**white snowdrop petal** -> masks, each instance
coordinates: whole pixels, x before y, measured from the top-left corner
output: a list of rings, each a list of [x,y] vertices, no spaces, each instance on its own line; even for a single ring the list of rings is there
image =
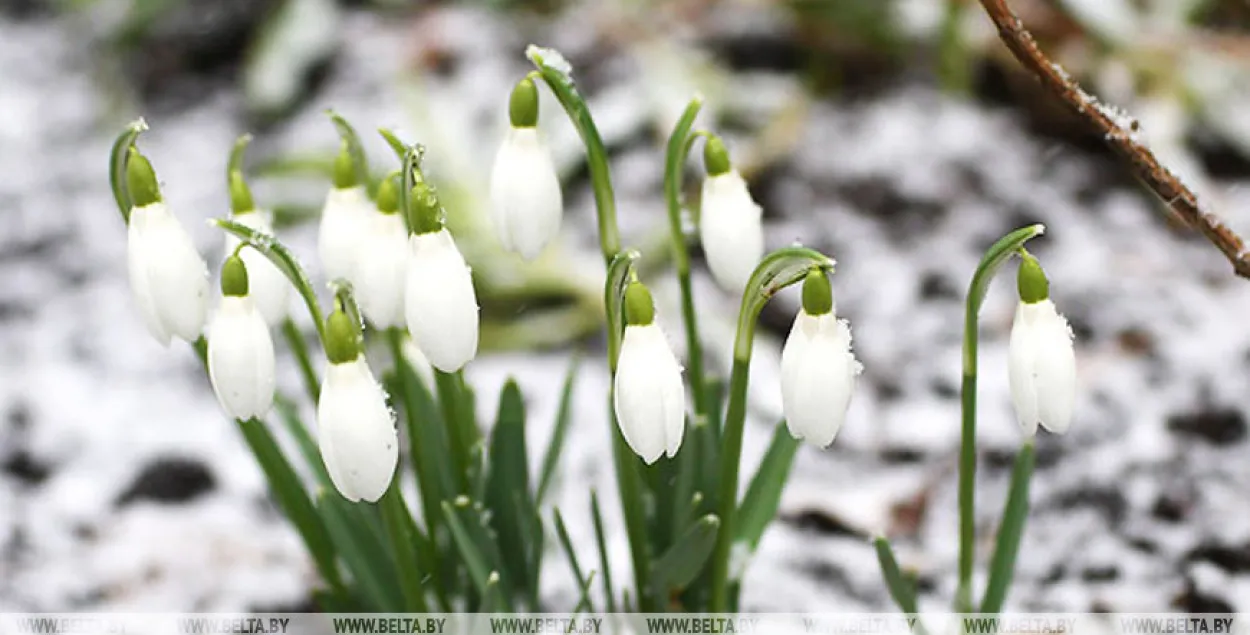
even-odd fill
[[[410,237],[405,300],[408,328],[415,342],[434,367],[444,372],[455,372],[475,357],[477,348],[479,319],[478,306],[470,272],[449,233],[445,230]]]
[[[146,209],[137,208],[131,212],[128,228],[127,261],[130,286],[144,324],[156,340],[164,346],[168,346],[171,336],[165,328],[159,316],[148,279],[148,259],[150,251],[147,245],[147,235],[144,229],[147,217]]]
[[[528,260],[534,259],[559,231],[563,210],[562,194],[558,177],[550,152],[536,128],[510,128],[496,156],[492,169],[490,185],[491,217],[501,244],[507,249],[518,253]]]
[[[408,236],[402,217],[397,214],[385,214],[378,212],[372,212],[367,224],[367,236],[362,245],[358,263],[355,284],[356,297],[367,319],[379,328],[402,327],[405,322],[405,307],[404,303],[408,257]]]
[[[1019,421],[1026,436],[1034,436],[1039,423],[1052,432],[1059,433],[1065,432],[1070,424],[1075,398],[1075,356],[1070,328],[1065,318],[1058,314],[1052,302],[1048,299],[1035,303],[1020,303],[1017,308],[1009,345],[1009,379],[1013,404]]]
[[[619,358],[614,386],[614,409],[624,438],[633,451],[649,465],[666,453],[671,457],[679,450],[684,434],[685,396],[680,367],[663,333],[656,324],[643,326],[633,325],[626,327]]]
[[[265,416],[271,406],[275,384],[275,358],[273,345],[265,321],[248,297],[227,297],[222,298],[222,303],[215,315],[209,329],[208,348],[208,366],[211,383],[223,408],[231,418],[246,419]]]
[[[353,362],[329,365],[318,407],[319,446],[332,481],[343,496],[352,501],[365,500],[374,503],[383,495],[389,486],[398,462],[398,440],[393,415],[386,405],[384,394],[362,356]]]
[[[700,220],[700,238],[709,268],[719,284],[728,291],[739,293],[745,288],[751,274],[763,256],[764,247],[761,209],[752,199],[746,184],[735,169],[723,174],[708,177],[704,179]]]
[[[131,282],[150,330],[164,345],[172,335],[190,343],[199,338],[205,322],[209,288],[208,269],[185,230],[160,201],[132,211],[131,228],[127,232],[132,244],[127,248]]]
[[[332,188],[327,195],[320,222],[318,242],[319,255],[327,280],[341,279],[353,280],[354,269],[359,251],[365,220],[372,207],[362,186],[343,189]]]
[[[848,323],[839,320],[831,313],[813,317],[800,309],[784,347],[782,355],[782,388],[783,410],[791,435],[822,448],[832,443],[845,418],[860,366],[851,352],[851,337]]]

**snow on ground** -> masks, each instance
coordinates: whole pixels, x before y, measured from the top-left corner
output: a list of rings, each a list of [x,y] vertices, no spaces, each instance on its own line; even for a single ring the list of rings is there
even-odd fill
[[[1024,610],[1250,610],[1250,528],[1244,503],[1250,468],[1244,459],[1250,355],[1250,290],[1204,242],[1168,226],[1160,209],[1105,160],[1032,136],[1013,114],[904,85],[874,98],[817,104],[804,116],[802,139],[789,157],[751,182],[766,211],[770,247],[800,241],[836,256],[838,312],[853,323],[856,352],[865,367],[846,426],[831,450],[802,449],[780,515],[747,571],[744,608],[755,610],[876,610],[890,607],[866,536],[881,530],[894,538],[904,565],[919,570],[925,608],[945,609],[953,592],[956,542],[955,492],[962,295],[979,255],[998,236],[1025,223],[1046,222],[1047,234],[1031,246],[1051,275],[1053,298],[1077,332],[1081,390],[1070,434],[1040,439],[1031,517],[1009,606]],[[85,55],[64,23],[0,21],[0,283],[0,562],[0,609],[231,610],[301,606],[313,576],[297,538],[266,499],[262,477],[234,428],[221,416],[193,356],[183,345],[164,350],[145,333],[131,302],[124,275],[124,231],[108,194],[104,168],[110,139],[125,117],[107,117]],[[172,205],[212,263],[221,257],[220,239],[201,221],[225,209],[220,173],[236,128],[236,98],[224,94],[183,112],[155,117],[143,139]],[[412,105],[385,85],[396,73],[397,28],[357,14],[346,25],[350,46],[313,103],[262,142],[292,149],[334,143],[320,110],[334,105],[364,129],[404,122]],[[594,561],[584,485],[593,484],[605,498],[613,560],[625,571],[626,546],[613,502],[603,398],[608,380],[601,359],[586,360],[576,395],[576,419],[555,494],[585,561]],[[639,117],[624,116],[645,92],[637,75],[610,60],[590,98],[619,147],[614,162],[628,241],[663,223],[658,181],[663,157]],[[996,283],[982,312],[980,417],[983,448],[977,522],[982,538],[992,532],[1019,437],[1007,398],[1005,346],[1013,309],[1012,284]],[[456,71],[432,84],[431,103],[458,103],[457,126],[496,120],[508,81],[524,68],[519,45],[494,18],[451,10],[442,16],[472,43]],[[532,447],[546,440],[568,354],[484,356],[470,368],[485,417],[505,376],[519,374],[530,406]],[[757,460],[779,415],[777,338],[793,315],[795,297],[786,293],[766,311],[754,369],[746,461]],[[733,306],[700,270],[697,285],[715,369],[726,370]],[[591,203],[584,184],[568,194],[571,243],[593,250]],[[561,607],[574,593],[553,550],[544,595]],[[675,344],[680,334],[672,281],[657,281],[661,318]],[[575,136],[547,111],[558,153],[576,160]],[[576,61],[593,43],[575,33],[556,43]],[[1250,206],[1250,188],[1223,183],[1229,208]],[[312,232],[306,227],[287,236],[299,253],[313,254]],[[485,142],[455,161],[470,168],[494,150]],[[298,382],[288,362],[280,384],[294,390]]]

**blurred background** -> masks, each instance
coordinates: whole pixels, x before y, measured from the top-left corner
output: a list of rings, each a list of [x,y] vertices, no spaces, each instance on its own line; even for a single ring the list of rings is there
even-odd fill
[[[439,183],[483,298],[483,354],[467,371],[488,414],[505,376],[518,375],[531,412],[533,448],[545,443],[568,360],[585,351],[575,395],[576,416],[554,494],[584,561],[594,561],[586,485],[606,494],[612,557],[625,572],[627,557],[608,460],[599,260],[588,176],[575,132],[544,89],[541,127],[554,147],[565,188],[566,225],[557,245],[529,266],[500,249],[484,220],[490,160],[505,130],[507,91],[527,70],[526,43],[557,47],[569,58],[610,150],[625,243],[643,249],[669,340],[680,345],[676,284],[666,261],[662,145],[678,113],[697,91],[707,99],[699,125],[722,132],[764,212],[770,249],[799,241],[836,257],[838,313],[852,322],[857,354],[865,366],[847,424],[830,450],[802,449],[780,510],[745,578],[744,610],[859,611],[891,608],[867,536],[885,531],[921,582],[923,609],[945,610],[955,585],[959,356],[964,289],[984,248],[1011,228],[1044,221],[1049,231],[1033,245],[1051,277],[1053,298],[1075,329],[1080,379],[1076,419],[1066,437],[1041,436],[1030,518],[1008,607],[1019,610],[1250,611],[1250,466],[1245,413],[1250,401],[1250,289],[1214,249],[1181,225],[1009,56],[972,0],[647,1],[0,0],[0,610],[310,610],[314,575],[295,534],[267,497],[259,468],[219,409],[189,347],[162,348],[146,335],[125,278],[125,234],[106,184],[109,143],[126,122],[144,115],[152,129],[139,140],[163,182],[168,201],[215,269],[223,256],[222,236],[203,221],[228,212],[224,171],[229,145],[243,131],[256,134],[247,162],[258,204],[276,209],[280,233],[316,275],[315,224],[337,140],[324,109],[342,112],[365,136],[375,171],[394,168],[394,157],[372,130],[383,125],[429,147],[425,166]],[[1246,0],[1013,0],[1012,5],[1049,53],[1093,92],[1138,117],[1144,140],[1237,229],[1250,230],[1250,8]],[[1006,343],[1016,295],[1007,279],[995,285],[982,313],[979,535],[992,536],[1019,436],[1006,392]],[[798,304],[785,294],[766,309],[754,364],[745,461],[755,463],[780,415],[777,349]],[[713,285],[696,251],[696,288],[712,370],[726,373],[736,304]],[[561,563],[548,569],[543,592],[553,611],[574,605],[576,592]],[[280,358],[280,389],[298,395],[298,378],[290,358]],[[695,158],[686,178],[693,199],[702,167]]]

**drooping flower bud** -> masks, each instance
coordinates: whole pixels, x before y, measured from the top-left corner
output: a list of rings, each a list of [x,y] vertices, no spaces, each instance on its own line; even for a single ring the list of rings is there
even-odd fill
[[[376,210],[369,212],[362,241],[354,284],[355,295],[366,318],[377,328],[402,327],[405,323],[405,279],[408,261],[408,235],[404,220],[399,212],[398,189],[398,173],[383,180],[379,188]]]
[[[845,418],[857,376],[863,369],[851,351],[851,331],[847,322],[836,317],[831,287],[826,273],[820,269],[811,269],[803,283],[802,305],[783,348],[781,363],[781,379],[783,411],[789,431],[795,437],[822,448],[832,443]]]
[[[408,240],[409,253],[406,272],[405,311],[408,328],[413,340],[435,368],[444,372],[456,372],[475,357],[478,345],[479,309],[470,271],[449,232],[445,228],[430,232],[412,234]]]
[[[558,232],[563,212],[562,197],[558,176],[547,145],[537,130],[538,94],[533,81],[526,77],[512,91],[509,107],[511,126],[496,156],[492,170],[490,185],[492,220],[500,241],[507,250],[518,252],[524,259],[533,260]]]
[[[683,439],[685,426],[685,393],[681,375],[682,370],[661,329],[654,321],[654,306],[650,291],[642,284],[636,281],[630,283],[626,289],[625,308],[626,325],[615,376],[613,405],[622,435],[631,449],[647,464],[654,463],[663,453],[670,457],[676,456]]]
[[[292,287],[285,275],[263,254],[253,249],[245,248],[238,252],[249,273],[250,291],[249,295],[269,326],[276,326],[288,316]],[[270,210],[256,208],[250,189],[240,173],[236,171],[230,174],[230,191],[232,207],[232,220],[259,232],[273,234],[273,216]],[[241,241],[234,234],[227,233],[225,243],[227,252],[234,253]]]
[[[129,151],[126,169],[128,189],[134,204],[129,216],[127,254],[129,281],[146,326],[161,344],[167,346],[173,336],[191,343],[199,338],[205,321],[209,288],[208,269],[185,229],[169,211],[162,199],[153,168],[147,159],[133,147]]]
[[[398,461],[398,438],[393,414],[387,406],[385,393],[374,377],[361,350],[359,328],[343,311],[334,311],[326,322],[328,365],[317,407],[319,449],[327,470],[336,489],[349,501],[377,502],[390,486]]]
[[[762,222],[762,210],[752,199],[745,182],[736,169],[732,168],[726,148],[718,136],[709,136],[704,148],[704,158],[707,174],[702,187],[702,200],[699,226],[702,246],[711,272],[721,288],[740,295],[763,255],[764,249]]]
[[[334,187],[329,191],[322,212],[319,231],[319,253],[326,277],[331,280],[342,279],[354,282],[355,268],[360,251],[366,220],[373,206],[362,183],[358,182],[350,151],[344,142],[336,161],[334,172]]]
[[[249,275],[244,259],[232,255],[224,262],[221,279],[222,299],[208,329],[207,365],[211,382],[220,404],[230,417],[242,420],[263,417],[271,407],[275,386],[275,351],[265,320],[253,302],[249,292]]]
[[[1019,422],[1027,438],[1035,435],[1039,423],[1051,432],[1062,433],[1069,428],[1075,399],[1075,357],[1072,331],[1066,319],[1060,315],[1049,298],[1049,284],[1039,262],[1030,254],[1023,251],[1018,274],[1018,289],[1020,300],[1016,311],[1009,343],[1009,381],[1013,404]]]

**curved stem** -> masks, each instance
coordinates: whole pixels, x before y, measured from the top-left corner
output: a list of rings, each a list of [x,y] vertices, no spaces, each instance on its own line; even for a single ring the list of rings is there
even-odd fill
[[[975,523],[976,422],[977,355],[978,341],[978,315],[991,281],[1003,264],[1030,239],[1044,233],[1044,226],[1038,224],[1015,230],[994,243],[984,255],[970,283],[966,304],[963,349],[963,370],[961,386],[961,433],[958,500],[960,517],[958,583],[954,605],[957,612],[971,612],[973,608],[971,583],[974,561]]]
[[[833,269],[833,261],[819,252],[800,247],[789,247],[775,251],[764,258],[755,270],[745,288],[738,319],[728,405],[725,418],[719,485],[718,512],[721,524],[712,558],[712,587],[709,612],[727,612],[731,606],[729,594],[730,580],[729,563],[735,529],[734,525],[737,508],[737,496],[742,440],[744,434],[749,368],[757,319],[767,301],[780,290],[803,279],[812,268]]]
[[[586,147],[588,164],[596,205],[600,244],[605,263],[610,263],[621,248],[616,216],[615,201],[606,149],[585,101],[577,89],[570,74],[571,70],[564,58],[555,50],[531,45],[526,52],[527,56],[535,65],[539,75],[548,85],[566,112]]]
[[[670,228],[670,240],[681,293],[681,308],[686,337],[687,351],[688,376],[694,399],[694,413],[697,418],[706,415],[707,411],[702,354],[694,305],[689,253],[682,218],[681,190],[683,170],[692,142],[697,137],[690,132],[702,104],[702,98],[696,96],[688,105],[669,138],[667,150],[664,185]]]

